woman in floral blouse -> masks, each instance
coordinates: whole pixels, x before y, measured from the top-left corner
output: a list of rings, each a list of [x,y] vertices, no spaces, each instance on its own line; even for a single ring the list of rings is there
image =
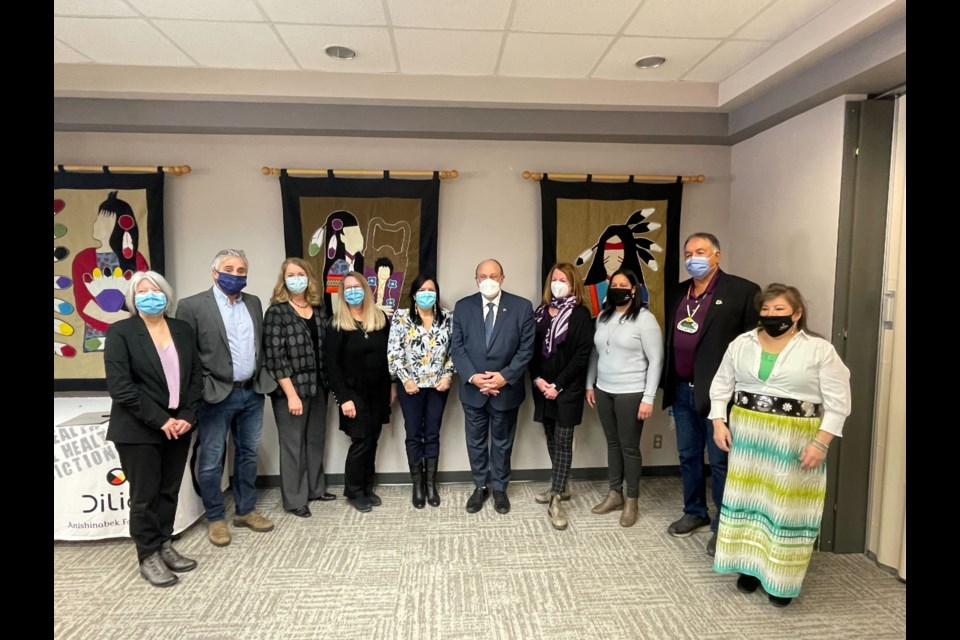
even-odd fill
[[[399,309],[393,314],[388,343],[388,362],[391,375],[397,379],[397,393],[405,422],[406,436],[405,444],[413,486],[412,502],[415,508],[422,509],[427,501],[432,506],[439,506],[441,501],[435,485],[439,454],[439,432],[454,369],[449,353],[453,315],[440,306],[438,282],[428,274],[420,274],[411,284],[409,309]]]

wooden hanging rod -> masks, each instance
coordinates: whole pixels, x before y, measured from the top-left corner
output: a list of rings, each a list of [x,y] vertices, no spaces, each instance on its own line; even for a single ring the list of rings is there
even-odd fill
[[[364,170],[332,169],[336,177],[385,177],[386,170]],[[434,171],[424,170],[389,170],[390,177],[414,177],[429,178],[433,176]],[[330,170],[326,169],[313,169],[289,168],[285,170],[290,174],[320,176],[326,177]],[[459,174],[457,169],[451,170],[439,170],[439,176],[442,180],[458,178]],[[276,176],[281,174],[282,169],[263,166],[261,171],[264,176]]]
[[[547,174],[550,179],[578,181],[584,181],[591,177],[595,181],[614,181],[623,182],[628,181],[632,178],[636,181],[654,181],[675,182],[678,176],[672,175],[607,174],[561,173],[547,173],[524,171],[521,176],[527,180],[541,181]],[[701,183],[705,181],[705,176],[701,175],[682,176],[680,180],[684,183]]]
[[[157,166],[134,166],[110,165],[105,168],[112,173],[153,173],[157,171]],[[104,172],[104,165],[62,165],[62,171],[79,172]],[[187,165],[179,166],[163,166],[161,168],[164,173],[171,173],[176,176],[184,175],[191,172],[191,167]],[[54,164],[54,172],[61,170],[61,165]]]

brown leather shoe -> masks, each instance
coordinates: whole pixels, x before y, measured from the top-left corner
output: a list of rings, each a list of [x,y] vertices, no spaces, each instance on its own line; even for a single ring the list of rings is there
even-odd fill
[[[540,504],[549,504],[552,496],[552,491],[548,489],[545,493],[538,494],[535,497],[535,501]],[[571,499],[571,495],[568,489],[564,488],[560,495],[561,501],[568,501]]]
[[[602,502],[595,506],[591,511],[595,514],[606,514],[623,508],[624,500],[622,494],[619,492],[614,490],[610,490]]]
[[[234,526],[239,526],[246,527],[257,532],[268,532],[274,530],[274,523],[255,511],[243,515],[235,515],[233,522]]]
[[[622,527],[630,527],[634,525],[638,516],[638,498],[631,498],[627,497],[619,522]]]
[[[228,526],[224,520],[216,520],[208,523],[208,539],[216,546],[222,547],[229,545],[231,541],[231,534]]]
[[[550,518],[552,526],[557,530],[561,531],[566,529],[568,526],[568,521],[562,505],[562,498],[560,494],[552,494],[548,509],[548,514]]]

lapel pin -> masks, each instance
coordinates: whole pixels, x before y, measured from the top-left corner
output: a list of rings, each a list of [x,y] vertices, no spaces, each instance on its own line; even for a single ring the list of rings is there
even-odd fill
[[[715,303],[717,305],[722,305],[723,303],[721,299],[717,299]]]

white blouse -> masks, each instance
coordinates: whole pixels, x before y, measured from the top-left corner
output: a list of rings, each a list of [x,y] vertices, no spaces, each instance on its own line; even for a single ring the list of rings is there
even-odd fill
[[[783,351],[779,354],[769,377],[765,382],[759,379],[762,349],[758,337],[758,330],[754,329],[739,336],[730,343],[710,388],[711,408],[709,419],[727,419],[727,406],[735,391],[789,398],[823,405],[823,418],[820,429],[841,437],[844,422],[851,410],[851,395],[848,370],[831,343],[800,331],[793,336]]]

